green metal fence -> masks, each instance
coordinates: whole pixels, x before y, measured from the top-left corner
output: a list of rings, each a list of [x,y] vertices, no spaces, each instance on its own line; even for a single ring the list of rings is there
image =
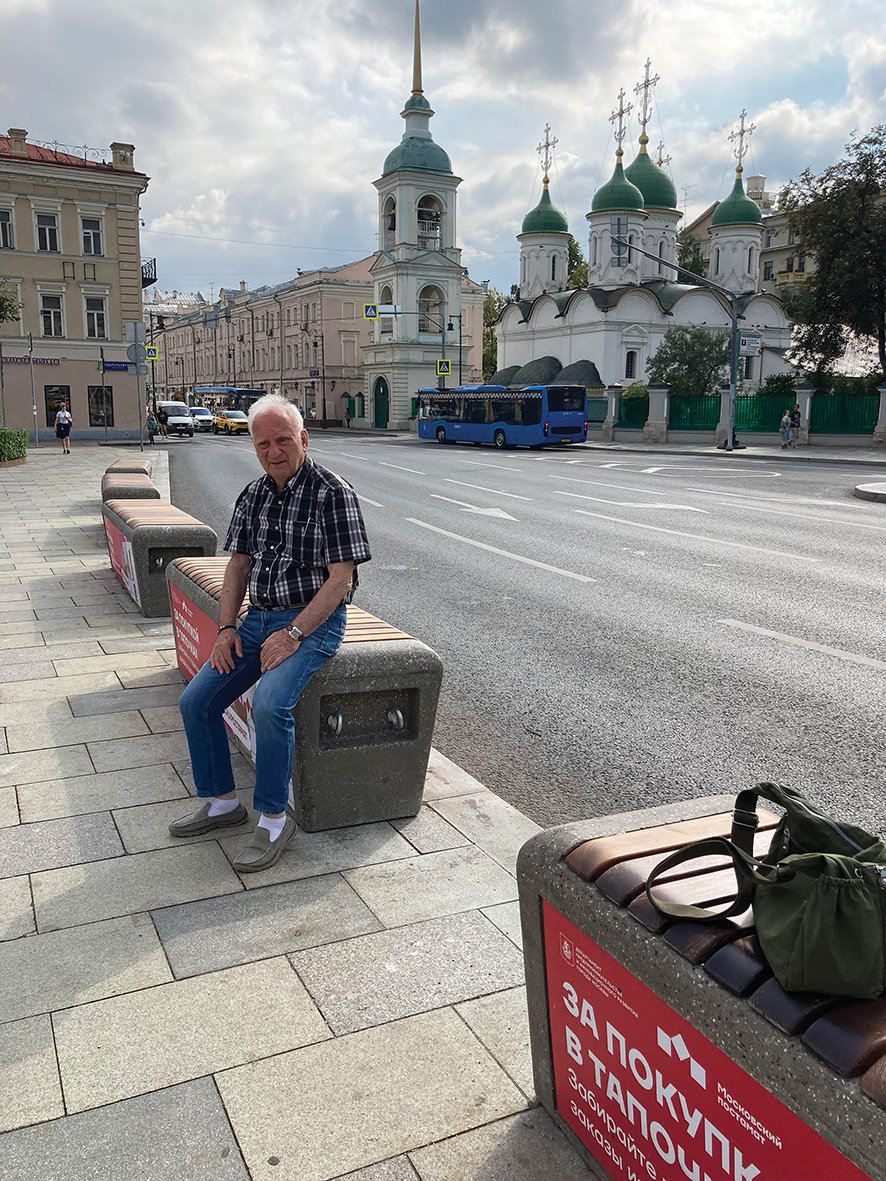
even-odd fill
[[[622,428],[633,429],[642,429],[647,421],[649,408],[649,398],[647,396],[640,398],[620,399],[618,426]]]
[[[607,416],[607,398],[594,397],[588,396],[586,402],[586,418],[589,425],[597,426],[602,424],[605,420]]]
[[[778,432],[784,412],[793,408],[795,398],[789,394],[761,394],[757,395],[741,395],[736,398],[736,431]]]
[[[719,396],[674,395],[670,398],[669,421],[669,430],[699,430],[714,431],[719,423],[721,400]]]
[[[879,393],[864,394],[816,394],[812,396],[809,429],[811,433],[872,434],[878,419],[880,399]]]

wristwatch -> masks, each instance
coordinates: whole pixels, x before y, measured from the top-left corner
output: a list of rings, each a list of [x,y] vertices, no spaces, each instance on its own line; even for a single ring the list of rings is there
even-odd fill
[[[293,625],[292,627],[287,629],[287,633],[290,637],[292,639],[300,642],[305,638],[304,635],[297,626]]]

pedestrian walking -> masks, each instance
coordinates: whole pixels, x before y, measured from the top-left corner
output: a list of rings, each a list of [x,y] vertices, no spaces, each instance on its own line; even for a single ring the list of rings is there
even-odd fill
[[[801,415],[799,403],[795,403],[793,409],[790,413],[791,431],[790,446],[796,448],[799,438],[801,423]]]
[[[169,419],[169,415],[165,408],[161,405],[157,413],[157,420],[161,437],[165,439],[168,438],[167,426]]]
[[[357,497],[350,483],[308,458],[309,437],[299,411],[282,395],[270,394],[259,399],[248,412],[250,436],[265,476],[249,484],[237,499],[224,547],[230,554],[220,599],[218,634],[210,657],[179,698],[197,794],[204,802],[198,810],[171,823],[168,831],[181,838],[245,823],[249,814],[236,796],[227,734],[222,712],[257,681],[252,705],[256,744],[253,808],[262,814],[253,836],[232,864],[239,872],[254,872],[273,866],[295,831],[295,821],[286,815],[289,782],[293,772],[294,726],[292,710],[311,677],[341,646],[346,626],[346,608],[358,585],[357,566],[371,557]],[[248,589],[249,605],[245,620],[238,626],[238,615]]]
[[[785,410],[780,426],[781,444],[781,449],[785,449],[790,445],[792,430],[790,411]]]
[[[152,411],[149,410],[146,421],[149,440],[150,445],[155,445],[155,436],[159,430],[159,425]]]
[[[55,419],[55,429],[56,437],[62,441],[62,451],[63,455],[70,455],[70,434],[73,422],[67,403],[63,402],[57,412]]]
[[[349,407],[346,407],[345,414],[345,423],[347,428],[349,429],[351,424],[352,416],[351,412]]]

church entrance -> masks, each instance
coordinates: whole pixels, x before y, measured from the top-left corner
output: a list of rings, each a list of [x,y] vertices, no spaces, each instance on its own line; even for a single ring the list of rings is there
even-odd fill
[[[389,388],[385,377],[377,377],[374,388],[374,424],[377,429],[387,429],[389,418]]]

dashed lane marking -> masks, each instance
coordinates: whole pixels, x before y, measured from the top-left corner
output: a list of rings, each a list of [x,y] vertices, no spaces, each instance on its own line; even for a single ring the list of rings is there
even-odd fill
[[[722,619],[717,622],[731,628],[774,639],[796,646],[828,655],[853,663],[886,671],[886,662],[858,654],[827,646],[808,640],[748,624],[740,621],[728,619]]]
[[[386,463],[383,461],[376,461],[380,466],[384,466],[407,472],[414,474],[426,475],[427,473],[415,469],[411,469],[397,465]]]
[[[558,575],[589,584],[596,583],[596,579],[580,574],[558,568],[524,556],[515,554],[485,543],[453,533],[430,524],[413,518],[406,518],[406,520],[423,528],[471,546],[482,549],[500,556],[550,572]]]
[[[473,485],[473,484],[449,478],[444,478],[444,482],[450,483],[503,496],[510,498],[531,502],[533,499],[524,496],[482,486]]]

